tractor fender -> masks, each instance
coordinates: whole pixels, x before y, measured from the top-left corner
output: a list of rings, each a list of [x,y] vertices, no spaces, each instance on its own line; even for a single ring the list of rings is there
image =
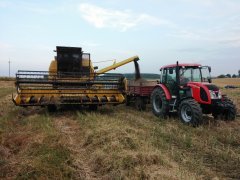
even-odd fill
[[[164,92],[166,96],[166,99],[169,100],[171,99],[171,95],[167,87],[163,84],[157,84],[154,88],[153,90],[157,88],[161,88]]]

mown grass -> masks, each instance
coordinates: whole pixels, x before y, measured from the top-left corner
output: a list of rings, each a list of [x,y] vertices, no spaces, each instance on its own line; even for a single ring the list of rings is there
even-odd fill
[[[117,178],[122,178],[126,177],[140,179],[150,177],[150,175],[146,172],[144,167],[159,166],[162,170],[166,168],[171,168],[171,165],[161,152],[161,150],[156,149],[146,140],[147,133],[144,128],[146,126],[142,123],[136,125],[135,111],[131,114],[127,113],[123,113],[122,108],[126,108],[122,106],[120,111],[116,109],[119,112],[111,111],[109,113],[107,109],[100,110],[99,112],[85,113],[77,112],[77,117],[75,117],[81,128],[83,139],[82,145],[91,157],[88,163],[92,169],[92,171],[100,177]]]
[[[9,104],[9,112],[0,118],[0,167],[0,178],[13,177],[19,179],[34,179],[38,178],[47,179],[71,178],[73,173],[71,167],[71,155],[69,150],[58,141],[60,135],[58,133],[54,128],[52,119],[44,109],[37,109],[33,108],[25,109],[16,108]]]
[[[14,81],[15,79],[15,77],[0,77],[0,81]]]
[[[55,113],[49,114],[45,109],[32,107],[30,108],[18,108],[13,105],[10,98],[6,95],[0,97],[0,102],[5,105],[0,107],[0,178],[33,179],[92,179],[96,178],[103,179],[208,179],[216,178],[223,179],[240,179],[240,123],[239,118],[234,122],[214,121],[210,116],[205,116],[205,123],[196,129],[182,124],[176,116],[165,120],[157,118],[151,114],[150,108],[145,112],[139,112],[132,108],[127,108],[123,105],[112,107],[105,106],[94,112],[88,111],[83,109],[77,110],[64,110],[62,109]],[[235,89],[228,94],[236,103],[239,99],[239,89]],[[230,90],[221,89],[224,93]]]
[[[0,98],[1,98],[13,92],[13,88],[0,88]]]

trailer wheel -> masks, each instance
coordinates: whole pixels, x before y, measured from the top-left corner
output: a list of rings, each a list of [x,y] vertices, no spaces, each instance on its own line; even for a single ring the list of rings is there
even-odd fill
[[[157,88],[155,89],[154,89],[151,95],[151,99],[152,111],[155,116],[160,117],[166,117],[168,115],[169,111],[169,103],[164,92],[161,88]]]
[[[190,124],[195,127],[196,127],[201,124],[203,119],[202,115],[202,111],[200,105],[193,99],[185,99],[180,103],[179,110],[178,109],[179,116],[181,120],[184,124]]]
[[[146,110],[146,102],[144,98],[142,97],[137,97],[135,103],[136,108],[140,111],[142,111]]]
[[[126,103],[125,101],[126,106],[130,106],[130,103],[131,97],[127,95],[125,97]]]

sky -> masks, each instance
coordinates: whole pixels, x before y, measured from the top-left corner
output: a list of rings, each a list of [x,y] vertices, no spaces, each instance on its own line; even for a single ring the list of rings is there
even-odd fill
[[[141,72],[146,73],[159,73],[160,66],[176,63],[176,61],[184,63],[199,63],[203,65],[208,65],[212,67],[212,75],[216,76],[220,74],[237,74],[240,67],[240,0],[234,0],[127,0],[42,0],[0,0],[0,76],[8,76],[8,62],[10,59],[11,71],[11,76],[14,76],[17,70],[40,70],[47,71],[50,63],[56,54],[53,50],[58,46],[63,46],[82,47],[83,51],[91,54],[91,59],[100,69],[112,64],[114,59],[118,62],[132,56],[138,55],[140,59],[139,63]],[[134,72],[134,66],[132,62],[111,72],[130,73]],[[97,62],[108,60],[110,61],[99,63]]]

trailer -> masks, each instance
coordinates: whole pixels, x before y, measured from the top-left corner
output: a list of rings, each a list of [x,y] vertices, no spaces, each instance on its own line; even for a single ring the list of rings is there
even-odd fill
[[[135,80],[127,80],[126,95],[125,94],[126,105],[129,106],[130,104],[134,104],[136,108],[140,111],[146,110],[146,105],[149,104],[150,104],[150,100],[151,94],[154,88],[157,84],[158,82],[155,80],[149,80],[141,79],[142,78]]]

